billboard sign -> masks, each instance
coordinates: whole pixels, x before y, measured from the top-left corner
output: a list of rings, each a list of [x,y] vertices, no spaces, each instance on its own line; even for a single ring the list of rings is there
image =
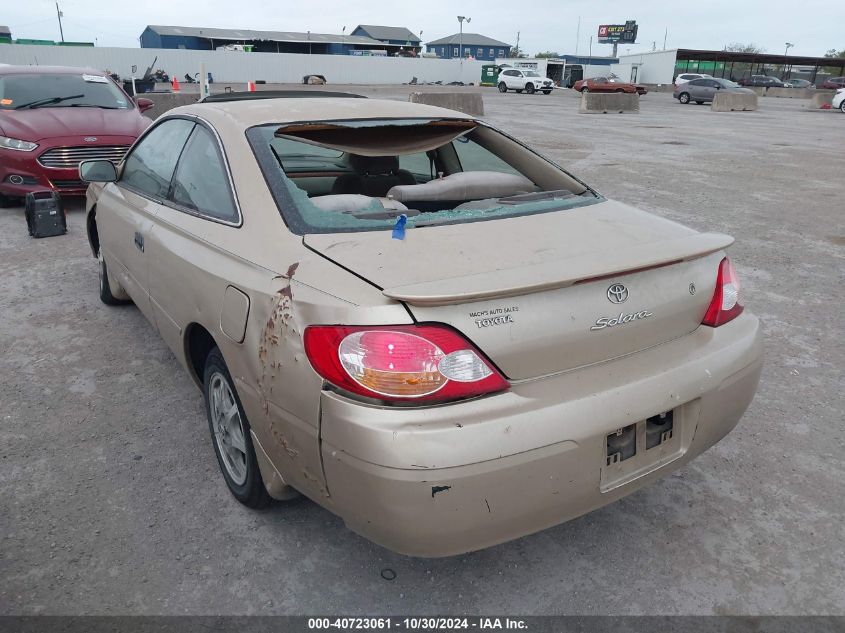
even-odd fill
[[[633,44],[636,40],[638,26],[635,21],[628,21],[624,24],[608,25],[600,25],[598,31],[598,43],[624,43]]]

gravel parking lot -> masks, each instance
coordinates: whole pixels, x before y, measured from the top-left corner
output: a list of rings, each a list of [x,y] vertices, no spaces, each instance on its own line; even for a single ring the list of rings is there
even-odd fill
[[[97,299],[97,266],[88,249],[81,206],[71,208],[67,236],[38,240],[28,238],[21,207],[0,210],[0,614],[433,614],[437,613],[580,614],[845,614],[845,495],[844,347],[845,227],[842,192],[845,169],[845,114],[804,110],[802,100],[765,98],[757,112],[713,113],[708,106],[681,106],[668,93],[644,96],[639,115],[578,115],[577,96],[568,91],[533,96],[483,89],[487,120],[540,150],[611,197],[702,230],[726,231],[738,239],[731,252],[745,288],[747,307],[763,318],[768,357],[758,395],[737,430],[691,465],[620,502],[544,532],[480,552],[439,560],[410,559],[387,551],[346,530],[342,521],[304,498],[256,513],[239,505],[228,492],[214,457],[200,394],[155,331],[133,306],[108,308]],[[407,99],[408,86],[354,88],[373,97]],[[396,571],[392,582],[381,577],[384,568]]]

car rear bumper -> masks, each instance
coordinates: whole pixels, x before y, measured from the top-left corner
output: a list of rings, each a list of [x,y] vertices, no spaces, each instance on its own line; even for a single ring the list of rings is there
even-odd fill
[[[747,313],[717,329],[702,327],[691,335],[630,356],[554,376],[516,384],[507,393],[468,402],[431,408],[405,409],[370,407],[328,391],[323,394],[321,431],[323,462],[333,510],[342,516],[351,529],[390,549],[413,556],[446,556],[491,546],[567,521],[620,498],[682,466],[721,439],[734,427],[756,393],[764,350],[758,319]],[[675,435],[663,445],[643,451],[645,439],[637,439],[637,455],[620,463],[607,465],[607,435],[633,424],[638,435],[650,415],[673,410]]]

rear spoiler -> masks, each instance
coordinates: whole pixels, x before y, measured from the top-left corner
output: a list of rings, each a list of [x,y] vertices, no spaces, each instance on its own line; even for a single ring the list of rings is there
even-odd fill
[[[716,233],[703,233],[663,241],[641,244],[616,252],[596,252],[594,256],[583,256],[510,269],[420,283],[383,289],[383,294],[390,298],[414,305],[425,306],[445,305],[528,294],[625,275],[696,259],[727,248],[734,242],[734,237]]]

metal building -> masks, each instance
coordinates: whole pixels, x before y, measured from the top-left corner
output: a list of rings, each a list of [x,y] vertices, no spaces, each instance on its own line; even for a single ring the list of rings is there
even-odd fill
[[[338,54],[342,55],[369,52],[379,52],[386,55],[387,51],[383,43],[372,38],[358,35],[326,34],[307,32],[289,32],[242,29],[226,29],[199,27],[148,25],[140,36],[141,48],[204,50],[213,50],[230,45],[249,45],[253,52],[295,53],[308,54]]]

